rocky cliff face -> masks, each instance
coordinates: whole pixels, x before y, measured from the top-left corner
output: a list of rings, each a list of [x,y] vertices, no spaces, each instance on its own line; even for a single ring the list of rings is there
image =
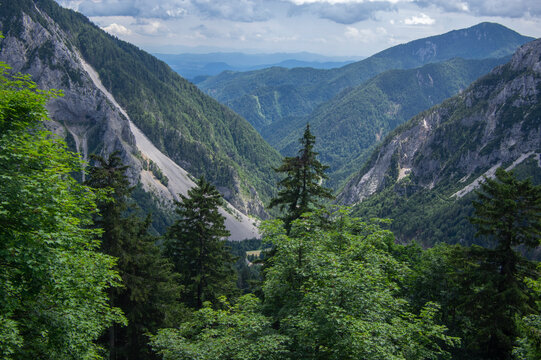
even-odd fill
[[[109,154],[118,150],[122,155],[123,161],[130,166],[129,176],[132,182],[136,183],[142,168],[140,161],[131,155],[136,154],[135,140],[129,128],[129,122],[120,112],[94,84],[88,73],[84,69],[82,60],[64,32],[45,14],[40,12],[46,24],[38,23],[25,13],[22,17],[22,28],[17,37],[8,32],[0,44],[0,60],[9,64],[15,72],[29,74],[41,89],[58,89],[63,91],[64,96],[50,100],[47,107],[54,122],[48,125],[55,133],[67,139],[68,143],[86,159],[89,153]]]
[[[522,46],[515,54],[510,62],[495,69],[489,74],[476,82],[465,91],[440,105],[418,115],[387,137],[358,174],[347,183],[339,197],[340,202],[346,204],[356,204],[392,185],[398,192],[406,186],[412,191],[445,187],[452,191],[449,196],[461,197],[474,188],[483,174],[490,175],[499,165],[511,168],[532,157],[538,160],[541,149],[541,38]]]
[[[32,10],[38,14],[40,21],[24,12],[17,29],[12,29],[4,23],[0,22],[0,27],[6,37],[0,41],[0,60],[11,66],[14,73],[30,74],[40,89],[61,89],[64,96],[50,100],[47,106],[51,120],[47,125],[50,130],[67,140],[68,145],[86,159],[91,152],[106,156],[117,150],[124,163],[129,166],[128,175],[132,184],[142,183],[145,190],[160,198],[162,203],[169,204],[180,193],[186,194],[188,189],[195,185],[188,173],[157,149],[131,121],[127,113],[101,83],[98,73],[84,60],[77,48],[70,40],[70,36],[45,12],[35,6]],[[226,218],[226,225],[231,233],[231,239],[237,240],[259,236],[252,220],[229,205],[230,209],[222,212]],[[165,187],[144,163],[153,162],[170,181]],[[248,210],[250,200],[233,198],[242,210]],[[260,201],[256,199],[254,207],[258,204],[262,208]]]

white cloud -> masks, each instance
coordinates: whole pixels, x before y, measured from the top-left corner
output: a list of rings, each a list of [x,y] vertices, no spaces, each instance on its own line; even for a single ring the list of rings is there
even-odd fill
[[[292,3],[296,5],[315,4],[317,3],[334,5],[339,4],[358,4],[374,2],[382,2],[391,3],[408,2],[412,0],[288,0]]]
[[[132,31],[126,27],[122,25],[115,23],[114,23],[102,28],[102,29],[109,33],[113,35],[131,35]]]
[[[435,23],[435,20],[423,13],[419,13],[421,14],[418,16],[413,16],[410,18],[405,19],[404,22],[407,25],[431,25]]]
[[[136,24],[133,30],[142,35],[157,36],[167,36],[170,32],[168,28],[163,24],[163,20],[159,19],[146,19],[140,18],[136,20]]]
[[[250,22],[267,20],[273,16],[272,4],[280,3],[280,0],[223,0],[217,1],[201,0],[84,0],[56,0],[64,6],[81,12],[88,16],[94,17],[99,16],[132,16],[142,18],[159,18],[163,19],[176,18],[183,18],[187,16],[199,16],[220,19],[228,19],[233,21]]]
[[[360,1],[356,0],[350,1],[342,0],[328,1],[306,0],[292,0],[296,2],[291,8],[289,12],[290,16],[295,16],[308,13],[316,16],[320,18],[329,20],[341,24],[351,24],[362,21],[375,18],[376,12],[386,12],[394,10],[394,6],[392,1]]]
[[[541,36],[541,18],[533,16],[541,11],[541,0],[212,0],[55,0],[61,4],[83,13],[108,32],[150,51],[167,52],[190,48],[213,49],[233,49],[243,51],[284,52],[308,51],[332,55],[369,55],[393,45],[474,25],[480,22],[489,21],[500,23],[523,34],[537,37]],[[486,15],[492,13],[506,15]]]
[[[541,1],[537,0],[414,0],[414,3],[422,7],[436,7],[448,12],[466,13],[478,16],[498,16],[506,18],[533,17],[537,17],[541,16]]]
[[[382,27],[372,28],[366,28],[360,29],[349,25],[344,33],[344,36],[349,39],[364,43],[369,43],[378,39],[380,39],[387,34],[387,30]]]

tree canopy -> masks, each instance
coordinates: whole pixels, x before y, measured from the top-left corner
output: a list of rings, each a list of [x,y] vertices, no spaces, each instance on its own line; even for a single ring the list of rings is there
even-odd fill
[[[76,182],[69,174],[81,170],[82,162],[78,156],[68,151],[65,143],[43,128],[43,123],[48,120],[45,105],[48,98],[59,94],[53,91],[43,92],[26,76],[8,76],[8,66],[0,62],[0,300],[0,357],[4,359],[98,359],[100,352],[95,342],[105,328],[116,322],[125,323],[120,310],[109,306],[106,290],[119,285],[118,273],[112,269],[115,262],[113,258],[97,251],[100,245],[97,235],[101,232],[90,227],[96,208],[95,195],[91,189]]]

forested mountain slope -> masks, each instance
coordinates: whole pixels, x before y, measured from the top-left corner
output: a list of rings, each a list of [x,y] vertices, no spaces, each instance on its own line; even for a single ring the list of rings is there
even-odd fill
[[[471,202],[472,192],[484,175],[490,176],[498,166],[516,170],[521,177],[533,176],[536,183],[541,182],[541,38],[519,48],[510,62],[497,68],[477,81],[465,91],[435,107],[416,116],[393,132],[378,146],[358,174],[350,180],[339,197],[340,203],[355,205],[357,213],[366,216],[391,217],[394,221],[392,226],[400,240],[415,238],[427,244],[442,241],[472,243],[474,231],[467,218],[472,212]]]
[[[276,67],[257,71],[238,73],[226,72],[197,84],[201,89],[246,118],[273,146],[277,141],[269,136],[286,122],[309,115],[317,106],[329,100],[346,88],[355,86],[387,70],[415,68],[429,63],[445,61],[457,57],[476,59],[502,57],[513,54],[517,47],[533,39],[519,34],[498,24],[490,23],[482,23],[472,27],[414,41],[388,49],[363,60],[340,68],[328,70],[319,70],[308,68],[287,69]]]
[[[316,109],[311,115],[299,121],[288,124],[284,124],[284,128],[276,131],[275,136],[284,137],[276,146],[285,156],[296,152],[297,141],[306,122],[310,122],[312,131],[317,138],[316,149],[319,153],[322,162],[329,165],[327,186],[337,189],[346,178],[357,170],[369,154],[370,148],[387,135],[393,129],[418,113],[431,107],[467,88],[471,83],[497,66],[509,60],[510,58],[477,60],[466,60],[457,58],[445,62],[429,64],[416,69],[400,70],[390,70],[379,75],[356,87],[345,90],[334,98]]]
[[[272,195],[276,178],[272,168],[280,162],[280,155],[264,141],[249,123],[229,109],[209,97],[174,72],[164,63],[134,46],[109,35],[93,24],[81,14],[60,7],[52,0],[21,0],[14,2],[1,2],[0,7],[0,29],[5,37],[1,44],[0,59],[13,66],[14,70],[30,74],[40,87],[63,89],[65,96],[50,103],[49,108],[58,133],[67,136],[69,142],[86,156],[93,152],[106,155],[115,150],[120,150],[123,158],[133,169],[131,176],[133,181],[137,181],[144,162],[134,147],[135,142],[127,120],[120,110],[92,82],[83,64],[95,70],[102,84],[124,110],[133,122],[152,142],[161,151],[195,177],[204,176],[218,187],[227,200],[245,213],[264,216],[263,202]]]

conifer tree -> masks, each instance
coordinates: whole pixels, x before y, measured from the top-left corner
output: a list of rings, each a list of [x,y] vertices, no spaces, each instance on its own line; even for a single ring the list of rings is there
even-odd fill
[[[541,186],[534,186],[529,179],[522,181],[517,180],[513,174],[499,168],[494,179],[486,179],[477,193],[478,199],[473,202],[476,214],[469,220],[478,227],[477,236],[487,236],[495,241],[495,249],[481,249],[473,247],[469,256],[478,259],[479,269],[473,277],[478,279],[478,287],[469,305],[476,311],[472,316],[477,324],[479,337],[478,344],[480,352],[492,359],[510,359],[513,346],[518,333],[516,319],[534,312],[534,295],[524,284],[524,278],[528,276],[538,278],[534,265],[515,251],[514,247],[521,245],[532,248],[541,245]]]
[[[296,157],[285,157],[281,166],[274,170],[277,172],[283,173],[287,176],[278,183],[280,190],[277,197],[271,200],[270,208],[279,205],[282,211],[286,210],[286,214],[283,218],[287,231],[291,230],[291,222],[299,218],[304,213],[321,207],[319,201],[324,198],[329,199],[334,199],[331,190],[322,186],[321,182],[328,177],[324,173],[328,166],[322,165],[317,159],[318,153],[314,151],[315,140],[315,136],[311,134],[309,125],[307,123],[303,137],[299,139],[301,147]]]
[[[150,349],[147,345],[148,339],[145,334],[156,330],[161,327],[167,326],[179,309],[179,291],[178,280],[172,269],[172,264],[162,256],[160,250],[155,244],[158,238],[149,233],[151,220],[149,216],[141,218],[130,203],[129,198],[132,189],[125,173],[128,167],[124,165],[117,152],[113,152],[107,159],[93,154],[92,158],[96,164],[90,168],[87,184],[97,189],[103,189],[108,196],[102,197],[98,204],[100,214],[94,222],[103,229],[102,240],[102,251],[117,258],[117,267],[124,286],[110,292],[110,302],[122,309],[128,321],[128,326],[124,327],[114,326],[109,329],[108,340],[103,340],[109,352],[109,359],[135,359],[150,358]],[[131,208],[131,214],[125,213]]]
[[[223,240],[230,235],[225,226],[225,217],[219,213],[219,207],[223,202],[221,196],[214,186],[201,177],[197,182],[197,186],[189,190],[187,196],[179,194],[181,201],[176,203],[176,212],[179,218],[169,229],[166,236],[165,247],[166,255],[173,260],[176,271],[182,276],[181,283],[185,289],[183,299],[188,306],[200,309],[205,301],[210,301],[217,303],[217,299],[223,295],[233,295],[236,289],[235,284],[236,278],[232,267],[234,260]]]

